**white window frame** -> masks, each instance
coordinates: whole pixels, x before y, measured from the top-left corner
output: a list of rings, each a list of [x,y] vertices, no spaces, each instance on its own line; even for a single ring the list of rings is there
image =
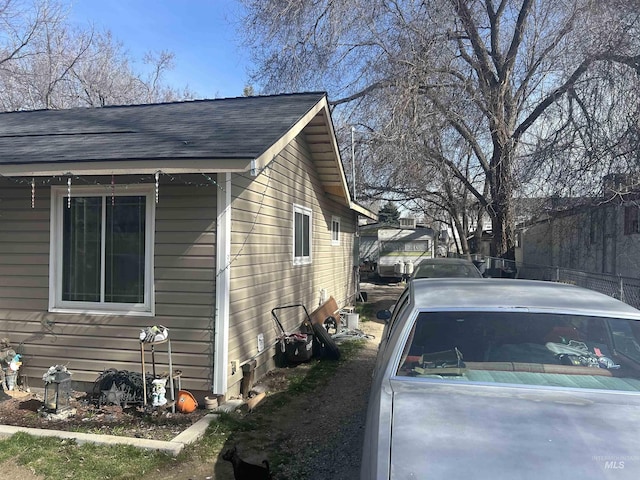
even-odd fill
[[[294,204],[293,209],[292,225],[293,229],[292,240],[292,255],[293,265],[307,265],[312,263],[313,225],[312,209],[300,205]],[[296,246],[296,213],[310,217],[308,222],[309,226],[308,236],[309,246],[309,252],[308,256],[296,256],[295,248]]]
[[[332,216],[331,223],[331,246],[339,246],[341,238],[341,225],[340,218],[336,216]]]
[[[52,186],[51,191],[50,237],[49,286],[49,311],[61,313],[108,314],[145,316],[155,316],[154,281],[154,251],[155,213],[155,191],[153,185],[120,185],[115,187],[113,191],[100,187],[71,187],[71,197],[103,197],[104,202],[110,201],[111,196],[145,196],[146,200],[145,217],[145,272],[144,301],[140,303],[120,303],[71,301],[62,299],[63,270],[62,266],[63,252],[63,228],[64,208],[67,208],[68,196],[68,187]]]

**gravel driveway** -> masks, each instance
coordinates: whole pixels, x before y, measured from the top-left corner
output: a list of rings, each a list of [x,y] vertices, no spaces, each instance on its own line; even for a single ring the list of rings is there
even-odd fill
[[[364,426],[373,370],[384,323],[375,318],[375,312],[393,305],[404,288],[401,284],[381,285],[363,282],[361,289],[367,296],[373,318],[359,324],[360,330],[373,337],[367,341],[354,358],[342,363],[326,385],[311,391],[297,394],[287,401],[285,408],[276,410],[260,421],[261,428],[251,431],[238,433],[233,439],[242,458],[250,463],[259,464],[265,457],[273,460],[276,449],[281,462],[274,480],[353,480],[359,477],[362,444],[364,436]],[[229,462],[218,460],[214,466],[214,476],[203,477],[209,479],[233,478]],[[277,380],[282,375],[296,375],[298,367],[285,372],[279,371],[271,378]],[[264,380],[273,398],[277,397],[277,388],[272,389],[269,380]],[[202,476],[193,475],[186,477],[192,480],[201,480]],[[303,370],[309,366],[302,364],[299,368]]]
[[[333,378],[307,411],[313,413],[315,429],[315,446],[313,454],[302,460],[304,476],[298,477],[310,480],[352,480],[359,477],[360,464],[367,404],[370,389],[371,379],[381,333],[384,325],[381,321],[375,319],[359,325],[364,332],[375,336],[374,340],[369,341],[356,359],[339,371],[337,375]],[[383,309],[388,309],[397,299],[404,287],[403,285],[380,285],[369,283],[361,285],[361,290],[368,293],[368,303],[372,304],[374,312]],[[300,472],[300,465],[293,466]],[[331,398],[335,403],[331,408]],[[302,439],[294,439],[296,443]]]
[[[242,458],[250,463],[259,464],[266,458],[273,461],[276,449],[281,465],[273,480],[353,480],[359,477],[360,464],[367,404],[371,385],[371,377],[384,324],[374,318],[359,324],[360,329],[374,338],[366,342],[355,358],[341,364],[327,384],[310,392],[301,393],[288,400],[285,407],[264,415],[257,430],[238,432],[228,446],[236,445]],[[208,462],[183,464],[163,473],[163,479],[180,480],[217,480],[233,478],[230,463],[218,457],[212,468]],[[378,310],[389,308],[398,298],[404,287],[400,284],[381,285],[370,283],[361,283],[361,290],[367,294],[373,318]],[[277,397],[277,388],[266,399]],[[271,378],[276,380],[284,373],[278,372]],[[295,368],[285,374],[295,374]],[[255,414],[261,415],[259,406]],[[156,478],[150,475],[147,480]]]

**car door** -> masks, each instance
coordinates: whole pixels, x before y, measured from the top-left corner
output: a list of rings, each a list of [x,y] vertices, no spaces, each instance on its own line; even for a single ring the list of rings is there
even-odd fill
[[[410,293],[411,289],[410,286],[403,291],[393,309],[391,318],[386,322],[379,345],[378,354],[373,374],[375,376],[379,368],[390,338],[400,322],[397,320],[403,318],[403,313],[406,311],[410,304]]]

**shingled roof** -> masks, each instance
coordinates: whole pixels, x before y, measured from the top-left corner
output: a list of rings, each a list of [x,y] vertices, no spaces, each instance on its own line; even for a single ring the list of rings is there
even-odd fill
[[[46,110],[0,113],[0,166],[18,165],[126,160],[191,159],[255,159],[265,152],[310,111],[324,97],[324,93],[303,93],[299,94],[188,101],[171,103],[93,108],[77,108],[65,110]]]
[[[325,92],[313,92],[269,96],[243,97],[140,105],[29,111],[0,113],[0,176],[28,177],[66,175],[110,175],[155,173],[246,172],[258,173],[297,135],[303,132],[326,192],[345,199],[352,209],[372,219],[376,216],[351,200],[342,166]]]

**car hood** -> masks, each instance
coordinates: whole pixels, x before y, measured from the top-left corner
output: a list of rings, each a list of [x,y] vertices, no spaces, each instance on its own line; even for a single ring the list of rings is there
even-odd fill
[[[640,429],[640,395],[633,393],[613,393],[588,390],[562,390],[469,384],[452,385],[426,381],[392,381],[393,397],[393,413],[391,437],[391,479],[491,479],[504,478],[533,479],[636,479],[640,478],[640,451],[638,437]]]

